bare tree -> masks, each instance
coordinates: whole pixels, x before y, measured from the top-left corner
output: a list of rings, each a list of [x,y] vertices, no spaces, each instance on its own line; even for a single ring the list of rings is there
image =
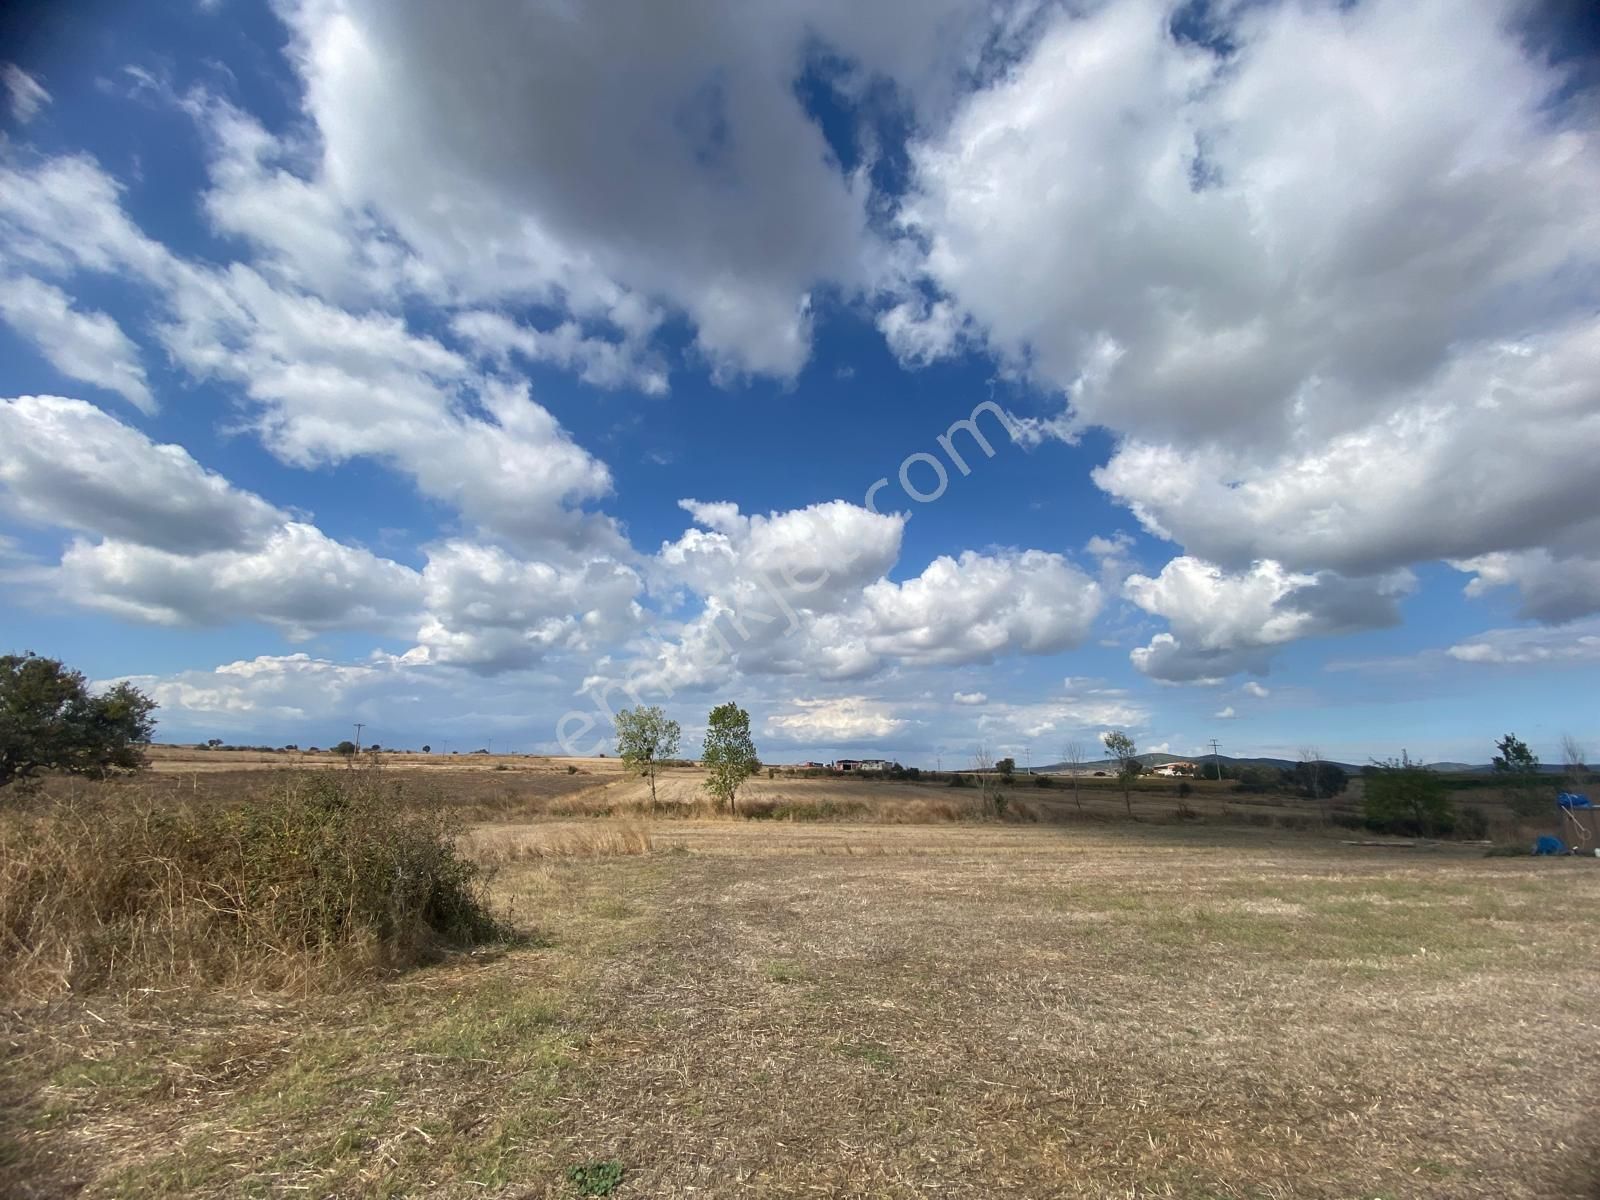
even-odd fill
[[[1322,821],[1326,824],[1330,819],[1329,806],[1322,794],[1321,777],[1322,756],[1319,748],[1312,746],[1301,747],[1300,754],[1301,762],[1306,766],[1305,775],[1310,787],[1313,799],[1318,805]]]
[[[994,758],[985,744],[979,743],[974,748],[972,754],[973,765],[979,782],[982,810],[985,815],[989,814],[991,803],[991,791],[995,785],[994,769]]]
[[[1063,749],[1063,762],[1069,766],[1074,801],[1078,811],[1082,811],[1081,797],[1079,791],[1079,776],[1086,754],[1083,744],[1077,741],[1067,742]]]
[[[1561,741],[1561,750],[1568,786],[1574,790],[1582,786],[1588,773],[1585,749],[1573,735],[1563,734]]]

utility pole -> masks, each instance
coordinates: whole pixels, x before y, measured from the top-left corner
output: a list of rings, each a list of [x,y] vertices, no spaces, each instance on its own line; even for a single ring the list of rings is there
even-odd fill
[[[1026,773],[1031,776],[1032,775],[1031,764],[1031,746],[1029,747],[1025,747],[1025,761]]]
[[[1218,740],[1214,738],[1210,740],[1211,751],[1216,772],[1216,777],[1219,782],[1222,778],[1221,773],[1220,760],[1218,756]]]
[[[354,726],[356,733],[355,745],[356,747],[356,754],[359,755],[361,746],[361,734],[364,727],[364,723],[356,722]]]

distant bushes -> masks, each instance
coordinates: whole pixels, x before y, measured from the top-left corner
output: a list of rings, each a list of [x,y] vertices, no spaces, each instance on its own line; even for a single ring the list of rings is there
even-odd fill
[[[242,981],[277,987],[314,971],[411,966],[447,948],[495,940],[505,933],[488,908],[479,867],[461,857],[443,815],[403,804],[398,788],[366,772],[285,772],[268,788],[231,805],[88,801],[9,814],[0,825],[0,976],[80,989],[159,981]]]
[[[1418,835],[1442,835],[1455,831],[1457,816],[1446,783],[1438,774],[1411,760],[1403,753],[1400,759],[1376,762],[1364,769],[1363,813],[1369,828],[1397,834]]]

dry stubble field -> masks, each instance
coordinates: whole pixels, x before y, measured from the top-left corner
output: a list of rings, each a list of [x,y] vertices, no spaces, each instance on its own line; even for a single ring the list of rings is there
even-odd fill
[[[59,1000],[6,1013],[5,1188],[18,1195],[574,1196],[565,1169],[582,1161],[620,1160],[625,1196],[1579,1197],[1600,1195],[1600,957],[1600,868],[1594,862],[1486,859],[1458,851],[1378,851],[1296,834],[1148,826],[545,820],[483,824],[470,835],[473,852],[500,865],[494,891],[533,939],[368,986],[306,997],[154,994]]]

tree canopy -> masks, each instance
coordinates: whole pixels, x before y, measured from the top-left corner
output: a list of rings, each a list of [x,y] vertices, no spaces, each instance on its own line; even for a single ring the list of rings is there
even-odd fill
[[[760,763],[751,737],[749,713],[732,701],[713,707],[708,716],[707,731],[704,739],[702,761],[707,770],[706,789],[731,811],[736,811],[736,793],[741,784],[759,769]]]
[[[1499,752],[1492,760],[1493,771],[1502,775],[1536,775],[1539,771],[1540,763],[1537,757],[1524,742],[1513,734],[1509,733],[1496,742],[1496,748]]]
[[[1117,774],[1122,785],[1125,803],[1128,812],[1131,817],[1131,802],[1130,787],[1132,782],[1144,770],[1138,759],[1136,745],[1133,739],[1123,731],[1113,731],[1104,735],[1103,741],[1107,751],[1117,760],[1118,766]]]
[[[31,654],[0,656],[0,788],[48,769],[96,777],[121,770],[134,770],[146,765],[142,746],[153,736],[155,701],[128,683],[121,683],[92,696],[84,676],[55,660]]]
[[[1282,783],[1291,791],[1315,800],[1329,798],[1342,794],[1347,789],[1349,780],[1348,773],[1337,764],[1314,759],[1300,762],[1282,771]]]
[[[1403,753],[1401,758],[1377,762],[1364,769],[1363,776],[1364,808],[1368,823],[1375,827],[1397,833],[1426,834],[1446,833],[1455,827],[1455,811],[1445,781],[1421,764],[1413,761]]]
[[[649,780],[652,803],[656,798],[656,775],[660,762],[677,755],[681,731],[677,722],[668,718],[660,707],[640,705],[632,709],[622,709],[616,714],[617,752],[628,770]]]

